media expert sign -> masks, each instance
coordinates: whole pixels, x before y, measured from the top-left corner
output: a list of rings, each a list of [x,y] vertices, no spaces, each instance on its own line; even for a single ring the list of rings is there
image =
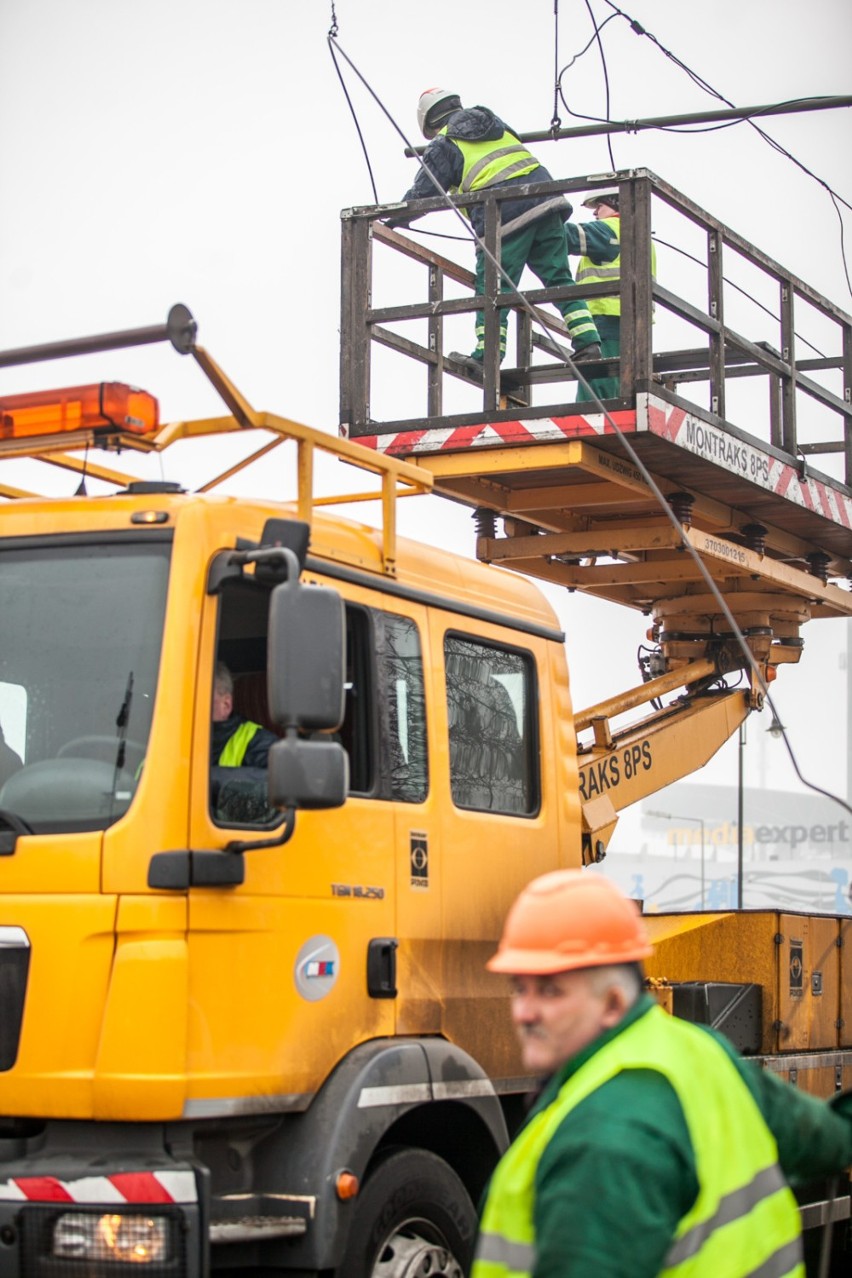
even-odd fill
[[[816,823],[810,825],[798,824],[777,824],[743,825],[743,846],[771,846],[788,848],[792,852],[799,846],[848,844],[850,840],[850,826],[845,820],[830,824]],[[713,827],[706,821],[702,839],[707,846],[738,846],[738,831],[736,823],[725,821]],[[689,828],[674,826],[667,831],[667,843],[679,846],[701,844],[702,832],[693,826]]]
[[[581,764],[579,776],[579,786],[581,798],[584,802],[617,787],[624,781],[629,781],[652,768],[653,760],[650,740],[646,740],[627,746],[622,750],[586,766]]]

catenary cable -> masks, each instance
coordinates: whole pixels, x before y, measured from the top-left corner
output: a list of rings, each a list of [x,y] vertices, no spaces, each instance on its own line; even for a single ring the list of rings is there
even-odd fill
[[[809,177],[825,189],[834,206],[840,225],[840,248],[842,265],[848,290],[852,295],[852,283],[845,247],[845,230],[839,201],[852,211],[852,205],[822,179],[754,122],[761,112],[757,110],[747,117],[713,125],[655,125],[655,131],[676,134],[690,134],[711,133],[746,123],[750,124],[767,143],[802,170]],[[566,110],[574,118],[604,124],[611,123],[609,109],[605,118],[572,110],[561,87],[562,75],[586,52],[607,23],[617,16],[625,18],[636,33],[647,37],[700,87],[718,100],[735,109],[734,104],[711,86],[663,45],[659,40],[610,1],[606,0],[614,11],[596,30],[596,34],[560,73],[557,79],[557,91]],[[613,169],[615,167],[610,146],[610,157]],[[787,99],[794,103],[798,99]]]
[[[834,190],[827,181],[816,174],[774,138],[754,122],[754,117],[760,114],[756,111],[753,116],[712,126],[657,126],[658,131],[676,133],[694,133],[713,132],[742,123],[749,123],[764,141],[799,168],[826,191],[832,201],[840,223],[840,250],[844,274],[848,290],[852,295],[852,281],[845,249],[845,229],[838,201],[852,212],[852,205]],[[626,20],[635,34],[646,37],[659,48],[662,53],[689,76],[696,85],[718,100],[733,108],[735,104],[662,44],[657,37],[615,4],[613,0],[604,0],[613,11],[609,19],[619,16]],[[609,105],[607,103],[607,115],[603,118],[572,111],[561,90],[561,76],[568,67],[558,77],[559,92],[566,109],[573,117],[601,123],[610,123]],[[606,21],[595,28],[597,39]],[[589,0],[585,1],[591,15]],[[603,47],[601,42],[601,55],[603,58]]]
[[[570,61],[557,73],[557,87],[561,94],[561,79],[589,50],[596,41],[598,37],[598,33],[602,31],[606,25],[615,19],[619,15],[611,14],[600,23],[593,34],[582,49],[572,57]],[[572,116],[577,113],[571,112]],[[564,96],[562,99],[564,105]]]
[[[785,147],[758,125],[752,117],[747,117],[744,122],[750,125],[766,143],[790,161],[825,190],[832,200],[841,223],[841,255],[848,290],[852,293],[852,284],[845,252],[842,217],[838,205],[838,201],[852,212],[852,204],[834,190],[827,181],[816,174]],[[718,100],[733,108],[735,104],[662,44],[654,34],[646,30],[640,23],[618,7],[613,0],[605,0],[614,13],[627,21],[634,33],[647,38],[658,47],[663,54],[690,77],[697,86]]]
[[[849,268],[845,248],[845,229],[842,214],[838,202],[838,198],[833,191],[829,191],[829,195],[838,217],[840,228],[840,240],[841,258],[847,285],[851,295],[852,293],[852,281],[850,278]]]
[[[597,22],[591,4],[591,0],[584,0],[592,24],[600,55],[605,87],[605,100],[606,122],[609,123],[611,119],[611,98],[608,68],[599,26]],[[615,170],[617,166],[614,159],[611,135],[607,133],[606,137],[611,169]]]
[[[335,6],[332,0],[331,9],[331,23],[328,34],[328,41],[333,63],[359,139],[369,175],[375,203],[380,203],[375,180],[365,140],[363,136],[357,116],[334,52],[338,28]]]
[[[740,285],[723,275],[723,282],[742,295],[774,320],[781,323],[779,316]],[[697,264],[706,270],[706,264],[699,258],[681,247],[663,239],[657,233],[652,233],[652,239],[658,244],[674,251]],[[794,335],[797,341],[807,346],[819,357],[825,359],[827,355],[807,339],[794,331]]]
[[[685,550],[692,558],[710,594],[716,601],[767,705],[780,725],[780,719],[761,670],[731,610],[708,569],[687,538],[684,528],[664,496],[653,476],[579,368],[565,351],[559,350],[558,355],[582,386],[605,419],[630,459],[639,471],[661,510],[680,537]],[[494,265],[502,279],[515,291],[514,283],[482,240],[468,224],[452,196],[415,151],[405,133],[378,95],[339,43],[334,31],[330,30],[327,39],[330,46],[334,42],[337,50],[379,108],[442,198],[466,229],[467,236]],[[803,786],[834,801],[852,815],[852,807],[844,800],[810,781],[802,774],[786,732],[782,724],[782,735],[794,772]],[[521,293],[518,300],[534,324],[539,324],[534,309]]]
[[[561,125],[561,121],[558,112],[560,89],[559,56],[559,34],[558,30],[559,8],[559,0],[554,0],[554,94],[551,124],[551,129],[555,137]]]

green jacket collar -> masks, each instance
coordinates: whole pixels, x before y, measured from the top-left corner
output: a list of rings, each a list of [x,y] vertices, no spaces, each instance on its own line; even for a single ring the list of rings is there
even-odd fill
[[[649,994],[643,993],[621,1021],[615,1026],[607,1030],[553,1074],[546,1082],[529,1115],[531,1115],[551,1103],[566,1081],[571,1077],[594,1055],[656,1005],[656,1000]]]

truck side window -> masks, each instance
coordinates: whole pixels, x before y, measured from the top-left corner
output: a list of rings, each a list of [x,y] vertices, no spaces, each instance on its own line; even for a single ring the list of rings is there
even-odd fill
[[[499,812],[532,814],[539,805],[536,743],[534,665],[529,654],[448,634],[444,644],[449,734],[451,789],[454,802],[460,807]]]
[[[350,793],[369,794],[373,790],[375,766],[374,734],[372,711],[375,699],[373,676],[373,639],[370,617],[371,610],[355,605],[346,604],[346,681],[345,714],[339,738],[349,756],[350,776]]]
[[[15,772],[21,769],[26,757],[26,733],[28,702],[28,689],[20,684],[8,683],[0,680],[0,787]]]
[[[410,618],[376,611],[374,617],[379,693],[379,738],[382,746],[383,770],[383,791],[391,798],[407,802],[423,802],[428,791],[428,772],[423,667],[417,626]]]

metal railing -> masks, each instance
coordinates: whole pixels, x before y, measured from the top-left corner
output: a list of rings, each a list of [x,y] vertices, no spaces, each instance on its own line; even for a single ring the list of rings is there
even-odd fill
[[[370,206],[342,211],[342,277],[340,415],[343,433],[352,437],[489,420],[590,412],[590,405],[567,402],[575,377],[562,360],[546,359],[555,343],[571,353],[562,319],[541,309],[545,303],[619,295],[620,303],[620,358],[582,366],[586,378],[619,376],[620,395],[606,407],[635,407],[636,395],[649,390],[692,408],[695,383],[705,383],[704,414],[725,424],[730,380],[761,377],[768,388],[765,433],[768,442],[793,458],[822,453],[842,453],[844,482],[852,482],[852,316],[647,169],[613,174],[483,190],[464,195],[464,206],[484,205],[485,246],[495,258],[499,252],[501,199],[619,188],[621,217],[621,274],[616,288],[607,284],[522,290],[543,331],[538,331],[515,291],[502,292],[497,266],[486,256],[483,296],[475,295],[475,277],[467,267],[384,225],[382,220],[401,206]],[[419,415],[378,422],[371,417],[371,366],[375,346],[385,347],[422,365],[426,372],[425,402]],[[654,280],[651,271],[652,225],[658,202],[703,245],[703,305],[675,291],[675,269]],[[485,346],[480,389],[482,405],[473,412],[446,414],[445,389],[449,377],[471,384],[470,372],[443,349],[446,321],[479,310],[485,315]],[[732,295],[725,264],[729,258],[753,273],[771,304],[759,304],[777,323],[778,343],[764,341],[765,322],[758,331],[739,331],[725,321],[726,299]],[[419,299],[409,304],[373,307],[373,247],[377,246],[423,265],[426,285]],[[815,311],[829,331],[831,352],[800,359],[795,328],[800,310]],[[515,365],[500,369],[499,311],[508,307],[516,314]],[[667,350],[652,349],[656,324],[699,332],[698,345]],[[818,439],[809,424],[806,441],[797,429],[797,406],[802,395],[813,401]],[[446,209],[446,201],[436,197],[403,206],[410,219]],[[829,370],[842,370],[842,392],[835,394],[812,375]],[[415,341],[398,330],[410,321],[426,322],[426,342]],[[540,388],[557,387],[557,398],[544,405],[533,401]],[[462,296],[449,296],[450,282],[461,287]]]

